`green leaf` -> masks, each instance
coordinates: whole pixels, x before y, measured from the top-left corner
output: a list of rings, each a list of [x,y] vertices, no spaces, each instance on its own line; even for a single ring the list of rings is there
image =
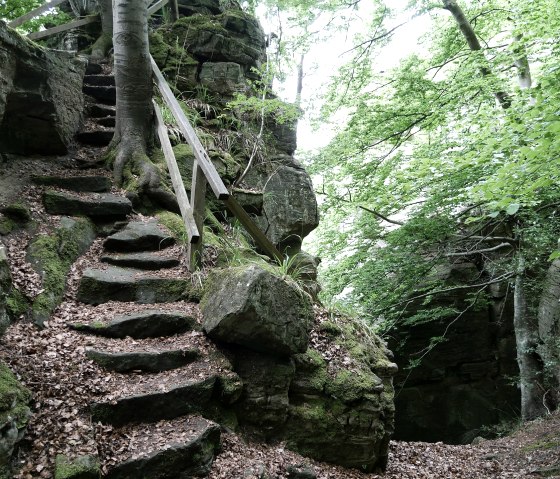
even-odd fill
[[[511,203],[506,209],[506,213],[509,215],[513,215],[517,213],[519,210],[521,205],[518,203]]]

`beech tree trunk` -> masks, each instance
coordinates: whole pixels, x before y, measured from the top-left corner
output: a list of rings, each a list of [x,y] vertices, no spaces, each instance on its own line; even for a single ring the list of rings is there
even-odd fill
[[[481,51],[482,47],[471,24],[458,4],[456,0],[443,0],[444,9],[448,10],[453,16],[471,51]],[[493,93],[498,103],[502,108],[506,109],[511,106],[511,97],[505,92],[499,91]],[[483,66],[479,68],[483,76],[492,76],[492,71],[487,67]]]
[[[148,38],[148,0],[129,1],[125,0],[114,0],[113,9],[113,26],[114,70],[116,86],[116,123],[115,134],[109,148],[109,157],[113,157],[113,172],[116,183],[140,195],[145,195],[170,210],[180,212],[175,195],[161,186],[160,173],[146,154],[153,137],[153,117],[152,94],[153,87]]]
[[[516,342],[517,358],[520,372],[521,408],[522,420],[531,420],[546,414],[547,410],[544,404],[544,389],[542,373],[542,362],[537,351],[539,344],[537,320],[531,315],[528,307],[524,284],[525,278],[525,262],[523,254],[519,251],[517,269],[515,278],[514,301],[514,326]]]
[[[97,0],[99,12],[101,17],[102,32],[100,36],[96,41],[92,47],[91,59],[95,61],[99,61],[105,58],[111,47],[113,39],[113,9],[112,0]]]

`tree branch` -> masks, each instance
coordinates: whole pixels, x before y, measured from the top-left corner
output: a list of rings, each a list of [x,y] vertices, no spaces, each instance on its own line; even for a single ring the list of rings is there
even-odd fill
[[[502,243],[498,245],[493,247],[480,249],[470,251],[456,252],[452,253],[448,253],[444,256],[451,257],[456,257],[467,256],[476,254],[480,254],[492,252],[497,251],[504,248],[513,248],[513,245],[510,243]]]
[[[389,223],[401,226],[405,224],[404,223],[396,220],[393,220],[379,213],[364,206],[360,205],[358,205],[359,208],[370,213],[383,220]]]

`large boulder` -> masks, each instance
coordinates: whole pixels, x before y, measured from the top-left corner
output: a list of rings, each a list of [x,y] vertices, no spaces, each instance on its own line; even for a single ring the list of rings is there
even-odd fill
[[[307,349],[312,312],[311,304],[308,296],[296,287],[268,271],[256,265],[249,265],[217,271],[210,280],[202,303],[203,327],[210,337],[224,343],[240,345],[252,350],[274,355],[288,355],[303,352]]]
[[[47,50],[26,39],[0,21],[0,107],[0,151],[25,155],[37,153],[48,154],[65,154],[80,124],[83,108],[82,82],[86,64],[66,52]]]
[[[319,219],[317,203],[311,180],[306,170],[288,166],[280,166],[269,178],[264,188],[263,199],[263,212],[268,223],[267,236],[275,244],[285,247],[290,247],[294,250],[299,250],[303,238],[318,226]]]

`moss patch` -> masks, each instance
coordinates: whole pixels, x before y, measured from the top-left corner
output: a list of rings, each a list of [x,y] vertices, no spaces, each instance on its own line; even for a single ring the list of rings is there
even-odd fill
[[[39,236],[31,242],[28,252],[28,256],[31,262],[41,275],[44,291],[34,299],[32,309],[32,316],[35,323],[41,325],[47,320],[62,298],[66,282],[66,276],[73,262],[86,251],[95,238],[94,228],[91,222],[86,218],[76,219],[64,218],[60,227],[55,230],[52,234]]]
[[[96,479],[101,477],[101,473],[98,461],[94,458],[90,456],[81,456],[74,459],[71,459],[64,455],[58,455],[56,458],[55,475],[55,479]]]
[[[9,416],[14,420],[19,428],[24,427],[29,417],[30,413],[27,405],[31,399],[31,392],[21,385],[6,364],[0,361],[0,423],[4,424]]]

